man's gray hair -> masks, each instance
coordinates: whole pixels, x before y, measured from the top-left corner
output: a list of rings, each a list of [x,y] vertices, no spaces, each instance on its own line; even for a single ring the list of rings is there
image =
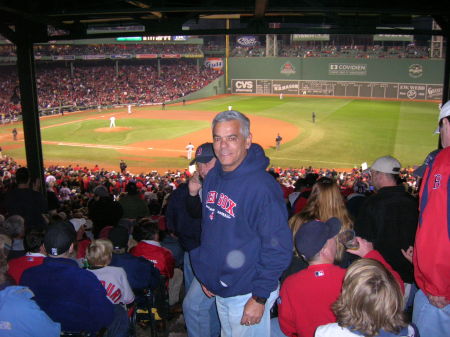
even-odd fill
[[[212,128],[213,130],[217,123],[228,121],[237,120],[240,122],[240,130],[242,135],[246,138],[250,135],[250,121],[245,115],[238,111],[232,110],[228,110],[221,112],[216,115],[212,122]]]

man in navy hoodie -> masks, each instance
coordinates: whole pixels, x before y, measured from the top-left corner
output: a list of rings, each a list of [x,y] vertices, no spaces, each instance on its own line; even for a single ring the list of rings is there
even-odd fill
[[[280,186],[265,170],[269,163],[263,149],[257,144],[252,144],[249,119],[240,112],[230,110],[219,113],[212,122],[213,142],[214,151],[218,160],[215,166],[207,175],[203,185],[202,194],[203,211],[201,245],[191,252],[191,261],[196,275],[202,284],[204,292],[209,296],[216,296],[216,302],[222,328],[221,333],[222,337],[234,336],[259,337],[270,336],[270,309],[278,296],[280,276],[290,263],[293,245],[292,238],[287,222],[287,212]]]
[[[44,239],[44,246],[48,256],[41,265],[27,269],[22,275],[20,285],[28,286],[35,295],[34,299],[42,310],[54,321],[60,323],[62,331],[71,332],[88,332],[95,333],[101,329],[110,325],[114,317],[114,306],[108,299],[104,288],[94,274],[84,269],[80,269],[76,261],[69,258],[73,251],[73,243],[77,237],[71,222],[59,222],[49,227]]]

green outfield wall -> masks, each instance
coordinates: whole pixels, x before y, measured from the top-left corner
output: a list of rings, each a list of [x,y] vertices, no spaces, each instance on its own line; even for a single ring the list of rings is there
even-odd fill
[[[406,59],[364,59],[342,58],[274,58],[264,57],[246,58],[236,57],[229,60],[229,84],[232,93],[319,95],[355,97],[378,98],[432,100],[440,100],[442,96],[442,88],[444,69],[444,60]]]
[[[184,98],[186,101],[199,99],[217,95],[224,94],[226,90],[225,89],[225,79],[223,75],[213,81],[205,87],[197,91],[185,96]],[[171,102],[172,103],[182,102],[183,98],[179,98]]]

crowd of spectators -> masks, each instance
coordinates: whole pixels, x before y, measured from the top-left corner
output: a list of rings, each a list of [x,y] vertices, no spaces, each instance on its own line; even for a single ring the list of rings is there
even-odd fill
[[[20,105],[16,102],[12,102],[11,98],[18,87],[18,81],[16,71],[11,68],[7,67],[3,67],[4,71],[1,72],[0,77],[0,113],[1,121],[10,120],[14,119],[14,116],[18,114],[21,110]]]
[[[190,178],[189,170],[170,170],[163,174],[154,171],[138,173],[108,171],[96,165],[90,168],[76,164],[68,166],[50,166],[45,169],[45,177],[49,190],[57,197],[49,199],[55,201],[49,209],[71,213],[73,211],[87,206],[87,202],[98,185],[104,185],[108,191],[115,199],[119,199],[125,192],[126,186],[129,181],[136,182],[138,193],[142,199],[146,201],[152,215],[159,215],[164,213],[168,194]],[[339,187],[343,196],[347,196],[354,192],[355,187],[359,188],[362,193],[371,194],[373,190],[369,183],[369,174],[360,169],[344,170],[317,168],[310,167],[290,168],[271,167],[268,171],[276,177],[283,189],[286,197],[295,190],[296,182],[312,174],[318,177],[325,177],[332,178]],[[15,185],[14,174],[21,166],[11,158],[5,156],[0,162],[0,194],[4,194]],[[417,178],[413,173],[413,168],[409,167],[401,170],[399,178],[405,189],[413,195],[417,193]]]
[[[34,52],[35,56],[46,56],[87,55],[119,55],[128,54],[132,55],[141,54],[167,54],[172,55],[195,54],[202,54],[202,46],[193,44],[144,44],[92,44],[88,45],[66,44],[38,44],[34,46]],[[8,57],[15,56],[15,46],[10,44],[6,45],[0,45],[0,57]]]
[[[130,250],[131,255],[143,257],[151,262],[164,278],[166,288],[177,288],[176,300],[168,301],[172,305],[179,301],[179,288],[175,284],[174,268],[178,268],[178,283],[182,279],[183,251],[174,234],[167,228],[165,216],[171,193],[192,177],[188,170],[176,170],[159,173],[155,171],[137,174],[125,171],[108,171],[96,165],[90,168],[76,164],[67,166],[52,166],[45,168],[44,176],[47,189],[47,207],[38,207],[39,193],[31,191],[30,177],[24,180],[23,168],[10,157],[4,157],[0,162],[0,237],[9,246],[8,259],[20,258],[24,254],[34,261],[25,268],[29,268],[43,264],[39,272],[51,272],[49,263],[58,263],[55,258],[72,259],[93,272],[101,282],[113,282],[118,277],[111,261],[111,252],[120,244],[113,241],[118,237],[107,234],[118,228],[124,230],[125,239],[121,239],[125,248]],[[343,206],[356,194],[367,198],[374,193],[370,173],[357,168],[345,171],[311,167],[289,168],[272,167],[267,170],[280,184],[288,209],[314,184],[328,188],[331,182],[340,191]],[[32,252],[28,250],[30,237],[37,241],[36,236],[47,245],[44,236],[36,234],[35,230],[64,231],[63,220],[71,220],[66,224],[73,224],[78,243],[62,254],[39,250],[38,244]],[[34,298],[44,312],[46,325],[52,324],[49,318],[60,323],[62,331],[74,323],[55,308],[61,303],[48,304],[39,294]],[[5,282],[11,286],[15,283],[28,286],[38,293],[48,285],[41,282],[30,272],[20,269],[20,276],[15,270],[14,263],[10,263],[15,278],[7,278]],[[412,168],[400,169],[397,183],[414,196],[417,192],[417,179]],[[11,199],[22,189],[29,189],[21,191],[21,201],[24,195],[35,200],[29,203],[35,212],[33,219],[43,215],[44,222],[31,221],[27,216],[31,209],[20,203],[22,208],[11,209]],[[128,324],[123,319],[123,310],[118,306],[112,316],[100,323],[112,330],[118,324]],[[118,305],[120,297],[117,293],[109,292],[105,284],[106,295],[113,304]],[[94,260],[92,253],[97,250],[106,256],[100,260]],[[126,240],[128,233],[124,228],[132,229],[135,225],[131,242]],[[46,254],[54,255],[44,267]],[[132,292],[129,297],[124,303],[132,302]],[[122,286],[131,291],[127,281]],[[53,244],[61,247],[60,240]]]
[[[297,45],[282,47],[279,52],[279,56],[284,57],[341,57],[364,58],[428,58],[430,52],[428,47],[417,46],[413,44],[406,46],[389,46],[375,45],[371,46],[357,45],[350,46],[328,45],[301,45]],[[255,56],[253,55],[245,55],[248,56]]]
[[[278,57],[343,57],[366,58],[430,58],[430,48],[427,46],[419,46],[413,43],[405,45],[385,45],[377,44],[355,45],[347,45],[305,42],[280,45],[278,52]],[[204,45],[184,44],[97,44],[87,45],[61,44],[53,45],[49,44],[43,45],[35,45],[34,49],[36,57],[49,56],[64,56],[71,55],[75,56],[86,55],[125,55],[148,54],[171,55],[202,54],[205,52],[225,51],[225,46],[217,43],[205,43]],[[253,46],[243,46],[236,43],[231,49],[231,57],[262,57],[266,56],[266,49],[264,45],[260,44]],[[10,57],[15,56],[15,45],[0,45],[0,57]]]
[[[204,87],[222,74],[220,72],[204,67],[197,68],[195,63],[184,60],[170,61],[162,62],[159,71],[156,62],[120,65],[117,72],[113,64],[76,64],[71,74],[71,68],[66,66],[50,64],[39,64],[36,71],[38,100],[40,109],[58,108],[60,106],[73,106],[81,108],[127,104],[159,104],[183,97]],[[0,111],[6,115],[20,111],[20,106],[10,101],[18,82],[15,67],[4,67],[0,77]]]
[[[261,57],[265,56],[265,49],[264,47],[256,46],[247,47],[238,45],[233,48],[231,52],[231,56],[236,57]]]
[[[47,56],[70,55],[96,55],[100,54],[105,55],[114,55],[129,54],[133,55],[140,54],[169,54],[173,55],[178,54],[202,54],[201,46],[192,44],[112,44],[90,45],[71,45],[37,45],[33,48],[36,56]]]

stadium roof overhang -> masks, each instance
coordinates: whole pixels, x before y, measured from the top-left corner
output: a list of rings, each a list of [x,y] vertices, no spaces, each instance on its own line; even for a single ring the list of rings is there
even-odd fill
[[[28,38],[34,42],[44,42],[61,39],[80,39],[110,37],[118,34],[116,30],[107,30],[112,27],[138,27],[138,33],[149,35],[214,35],[250,33],[255,34],[284,34],[297,33],[330,34],[399,34],[426,35],[448,34],[450,11],[445,1],[430,0],[426,1],[388,1],[384,0],[372,1],[344,0],[279,0],[275,1],[263,0],[202,0],[180,1],[145,0],[91,0],[87,1],[73,0],[0,0],[0,33],[12,41],[16,39],[16,26],[21,25],[28,27]],[[425,18],[433,18],[440,26],[442,30],[421,24]],[[136,32],[125,32],[119,35],[136,35]],[[224,23],[228,18],[231,22],[228,26]]]
[[[213,35],[236,34],[393,34],[424,35],[443,35],[448,39],[450,32],[450,10],[446,1],[426,0],[398,1],[320,0],[193,0],[188,1],[140,0],[0,0],[0,34],[16,45],[27,163],[33,176],[41,180],[41,190],[45,192],[43,176],[43,162],[33,58],[33,44],[57,40],[69,40],[144,35]],[[450,51],[447,44],[443,100],[447,101],[449,94]],[[432,18],[440,27],[430,24]]]

